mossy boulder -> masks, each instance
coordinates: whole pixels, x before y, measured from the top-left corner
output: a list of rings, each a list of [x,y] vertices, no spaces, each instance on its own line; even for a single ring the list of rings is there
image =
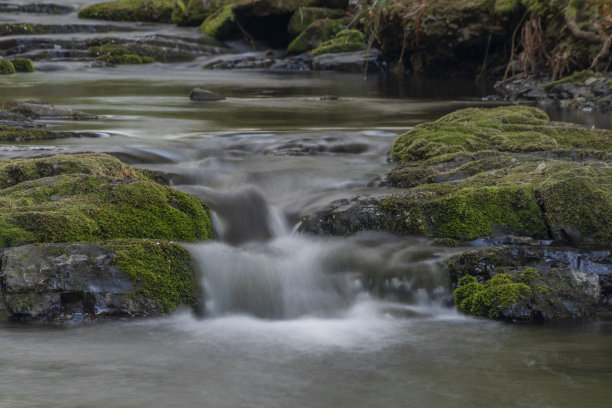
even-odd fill
[[[450,258],[447,262],[454,290],[454,299],[458,310],[473,315],[512,321],[535,321],[569,319],[582,319],[612,312],[612,302],[610,298],[612,291],[612,259],[609,251],[592,251],[567,248],[545,248],[522,246],[510,246],[500,248],[482,249],[466,252]]]
[[[183,26],[198,26],[210,15],[218,9],[223,2],[222,0],[177,0],[176,5],[172,14],[172,21],[178,25]]]
[[[13,58],[12,63],[16,72],[35,72],[35,69],[31,59],[27,58]]]
[[[85,154],[81,155],[61,155],[37,159],[0,160],[0,203],[0,246],[5,247],[23,243],[52,242],[90,242],[113,239],[144,238],[190,241],[211,238],[212,234],[208,206],[198,198],[159,184],[148,177],[147,173],[133,168],[106,154]]]
[[[198,29],[205,34],[220,39],[226,39],[236,35],[239,31],[238,24],[237,26],[231,3],[219,8],[205,19]]]
[[[345,14],[344,10],[335,9],[331,9],[320,7],[303,7],[294,12],[289,21],[288,30],[290,36],[294,38],[304,31],[309,26],[314,22],[321,19],[328,19],[332,20],[342,18]]]
[[[291,54],[297,54],[312,50],[317,47],[323,42],[330,40],[340,31],[345,28],[346,21],[343,19],[339,20],[325,19],[320,19],[313,22],[306,28],[294,39],[290,43],[287,48],[287,51]]]
[[[310,52],[314,55],[317,55],[335,53],[357,51],[362,50],[366,48],[365,41],[365,37],[363,33],[357,30],[351,29],[345,29],[338,32],[333,39],[323,42],[317,47]]]
[[[16,72],[14,66],[10,60],[4,59],[0,59],[0,75],[4,75],[13,74]]]
[[[81,10],[78,14],[79,18],[99,19],[117,21],[143,21],[147,22],[172,23],[172,14],[176,0],[117,0],[115,1],[95,4]]]
[[[53,131],[44,128],[17,126],[0,125],[0,141],[11,141],[24,142],[45,140],[60,139],[79,136],[78,133],[71,132]]]
[[[612,240],[612,167],[608,164],[612,151],[612,132],[592,130],[566,124],[550,123],[545,113],[535,108],[513,106],[490,109],[465,109],[450,114],[434,122],[425,123],[398,137],[392,147],[391,156],[399,165],[388,177],[390,185],[405,188],[404,193],[369,197],[336,203],[307,219],[303,229],[322,233],[345,234],[367,229],[387,230],[392,232],[467,240],[499,234],[509,234],[581,244],[608,245]]]
[[[193,261],[188,251],[176,243],[159,240],[131,239],[90,244],[81,243],[25,245],[3,250],[0,274],[3,284],[0,290],[0,301],[14,320],[55,321],[68,321],[75,323],[103,318],[154,316],[173,311],[181,305],[198,310],[200,298],[199,284]]]

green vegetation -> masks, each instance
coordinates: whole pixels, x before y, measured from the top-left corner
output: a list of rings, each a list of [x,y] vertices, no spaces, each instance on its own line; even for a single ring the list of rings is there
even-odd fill
[[[310,52],[314,55],[319,55],[323,54],[345,52],[362,50],[366,48],[364,34],[357,30],[351,29],[345,29],[338,32],[333,39],[324,42]]]
[[[534,108],[513,106],[490,109],[465,109],[450,114],[434,122],[422,124],[395,140],[391,157],[402,165],[390,173],[389,181],[394,185],[410,189],[403,193],[378,200],[387,229],[398,232],[459,239],[471,239],[489,235],[498,230],[540,238],[546,237],[551,232],[556,239],[568,239],[574,243],[593,242],[605,244],[612,241],[612,168],[604,161],[612,157],[612,132],[590,130],[575,126],[550,123],[545,113]]]
[[[119,268],[130,277],[137,287],[137,293],[154,300],[161,304],[165,312],[171,312],[181,305],[189,306],[195,309],[199,306],[200,290],[196,275],[193,269],[193,261],[188,251],[181,246],[173,242],[150,240],[124,240],[122,241],[110,241],[103,244],[103,248],[116,254],[114,259]]]
[[[340,31],[345,27],[345,19],[338,20],[324,19],[320,19],[313,22],[306,28],[288,45],[287,50],[290,53],[295,54],[305,52],[313,49],[319,46],[322,42],[330,40]]]
[[[67,132],[61,132],[51,131],[44,128],[26,128],[11,126],[0,125],[0,141],[17,141],[22,142],[66,138],[72,136],[72,134]]]
[[[229,35],[236,30],[236,26],[232,9],[232,5],[228,4],[220,8],[212,14],[207,17],[202,23],[198,29],[205,34],[213,37],[222,39]]]
[[[34,34],[35,32],[34,28],[31,24],[27,23],[19,23],[15,24],[0,24],[0,36],[15,35],[23,35]]]
[[[492,318],[498,318],[509,308],[530,296],[531,287],[524,283],[515,282],[511,276],[507,274],[500,273],[495,275],[489,280],[483,284],[478,283],[477,279],[470,275],[465,275],[459,279],[458,287],[454,292],[454,299],[458,310],[470,314]]]
[[[35,69],[33,65],[32,60],[28,58],[15,58],[11,61],[14,67],[16,72],[35,72]]]
[[[155,61],[153,57],[146,54],[156,54],[156,50],[155,47],[147,48],[148,47],[132,44],[116,44],[108,43],[100,46],[93,46],[88,49],[89,55],[95,57],[100,60],[115,64],[136,64],[151,63]]]
[[[224,0],[177,0],[176,5],[172,14],[172,22],[182,26],[198,26],[212,13],[218,9]]]
[[[172,14],[176,0],[117,0],[117,1],[95,4],[81,10],[78,14],[79,18],[84,18],[110,20],[117,21],[143,21],[147,22],[172,23]]]
[[[0,161],[0,246],[11,246],[19,243],[92,241],[125,238],[150,238],[189,241],[211,238],[212,234],[207,205],[198,198],[159,184],[148,178],[146,174],[103,154],[86,154],[82,155],[61,155],[39,159],[20,159]]]
[[[320,7],[304,7],[297,10],[290,19],[288,27],[288,31],[291,36],[295,37],[301,33],[315,21],[323,19],[338,19],[344,16],[344,11],[336,9],[332,9]]]
[[[13,74],[16,72],[14,67],[11,61],[9,60],[4,59],[0,59],[0,75],[4,75]]]

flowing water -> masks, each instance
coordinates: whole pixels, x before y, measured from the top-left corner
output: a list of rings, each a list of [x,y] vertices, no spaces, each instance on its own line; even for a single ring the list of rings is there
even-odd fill
[[[82,327],[54,327],[0,323],[0,407],[447,407],[452,406],[499,407],[608,407],[612,370],[612,322],[561,325],[517,326],[466,317],[453,310],[442,262],[455,251],[432,246],[428,240],[369,232],[346,238],[316,237],[294,233],[301,218],[337,199],[391,190],[381,186],[382,177],[392,166],[386,158],[394,138],[414,125],[462,107],[493,104],[480,99],[492,91],[468,81],[370,75],[365,81],[360,75],[325,73],[277,73],[254,71],[207,71],[199,68],[200,59],[189,63],[97,68],[78,61],[44,63],[44,71],[0,77],[0,98],[33,97],[100,115],[96,122],[52,121],[52,129],[95,131],[99,137],[0,146],[0,158],[25,157],[68,152],[109,152],[137,166],[164,172],[173,187],[198,195],[211,204],[217,241],[186,245],[198,261],[206,302],[204,319],[185,311],[160,319],[95,324]],[[610,116],[551,111],[551,116],[603,127],[612,127]],[[195,85],[220,93],[228,99],[210,103],[192,103],[186,96]],[[189,30],[159,26],[144,28],[183,38],[194,35]],[[46,24],[67,24],[76,20],[73,14],[43,17]],[[0,20],[13,22],[35,17],[6,13]],[[332,94],[340,99],[320,98]]]

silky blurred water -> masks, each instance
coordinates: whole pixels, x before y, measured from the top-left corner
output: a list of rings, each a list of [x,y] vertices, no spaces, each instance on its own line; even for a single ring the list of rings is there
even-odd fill
[[[612,370],[612,322],[601,322],[532,326],[511,325],[466,317],[455,312],[447,289],[448,280],[442,264],[455,250],[434,247],[429,240],[380,234],[362,234],[348,238],[312,237],[293,233],[302,218],[336,199],[394,191],[383,185],[384,174],[392,168],[387,156],[394,138],[414,125],[467,106],[495,106],[500,103],[481,101],[493,90],[470,80],[371,75],[366,79],[357,74],[202,70],[198,62],[93,68],[85,62],[46,62],[46,71],[0,77],[0,98],[33,97],[99,115],[93,122],[50,121],[51,129],[95,131],[100,137],[0,145],[0,158],[25,157],[68,152],[109,152],[134,165],[162,172],[174,187],[200,196],[211,204],[218,241],[187,245],[199,264],[206,300],[205,317],[196,317],[185,311],[160,319],[106,322],[78,327],[58,327],[0,322],[0,407],[380,407],[608,407]],[[550,117],[604,127],[611,125],[609,116],[553,110]],[[219,102],[191,102],[187,96],[196,85],[226,96]],[[167,26],[152,28],[168,35],[194,35],[184,29]],[[75,16],[47,16],[45,22],[62,24]],[[0,22],[19,21],[23,15],[0,15]],[[80,7],[86,1],[70,1]]]

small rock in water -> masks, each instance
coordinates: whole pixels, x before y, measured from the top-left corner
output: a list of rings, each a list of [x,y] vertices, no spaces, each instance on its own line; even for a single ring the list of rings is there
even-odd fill
[[[200,88],[194,88],[190,93],[189,98],[193,101],[213,101],[226,99],[223,96],[207,90]]]

